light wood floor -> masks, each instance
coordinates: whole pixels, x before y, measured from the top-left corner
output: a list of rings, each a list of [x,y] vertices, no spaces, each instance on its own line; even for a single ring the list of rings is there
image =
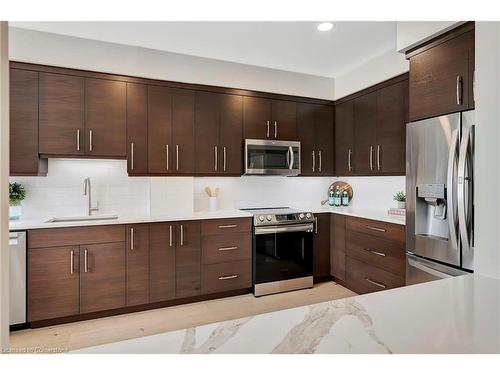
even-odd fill
[[[66,351],[171,331],[274,311],[353,296],[355,293],[333,282],[327,282],[316,285],[311,289],[290,292],[256,298],[251,294],[164,308],[153,310],[72,323],[49,327],[19,331],[11,333],[11,347],[15,349],[36,348],[38,352]]]

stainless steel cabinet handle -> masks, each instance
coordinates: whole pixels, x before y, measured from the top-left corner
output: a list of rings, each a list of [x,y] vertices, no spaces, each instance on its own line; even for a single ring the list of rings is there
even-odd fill
[[[351,172],[352,170],[351,160],[352,152],[352,151],[349,147],[348,152],[348,171]]]
[[[130,145],[131,159],[131,169],[133,172],[134,168],[134,144],[132,141]]]
[[[134,229],[132,226],[130,229],[130,250],[134,250]]]
[[[385,257],[386,255],[385,253],[379,252],[368,248],[364,248],[364,250],[368,252],[378,256]]]
[[[274,135],[275,139],[277,139],[278,131],[278,125],[277,121],[274,121]]]
[[[237,224],[230,224],[226,225],[219,225],[218,228],[221,229],[232,228],[236,228],[237,226]]]
[[[322,172],[322,151],[318,151],[318,156],[319,160],[318,165],[318,172]]]
[[[462,77],[459,75],[457,75],[456,80],[456,95],[457,105],[461,105],[462,103]]]
[[[266,123],[267,127],[267,131],[266,135],[268,139],[270,135],[270,122],[269,119]]]
[[[217,171],[218,167],[218,159],[217,155],[218,151],[218,147],[216,146],[214,146],[214,171]]]
[[[225,173],[226,169],[226,148],[224,145],[223,150],[223,170]]]
[[[312,172],[315,172],[315,152],[313,149],[312,154]]]
[[[180,228],[180,245],[183,246],[184,244],[184,233],[183,226],[181,223]]]
[[[314,218],[315,226],[315,234],[319,233],[318,232],[318,221],[317,217]]]
[[[366,226],[366,228],[374,231],[382,232],[386,232],[386,229],[370,226]]]
[[[76,139],[77,147],[77,151],[80,151],[80,129],[77,129]]]
[[[91,130],[89,130],[89,151],[92,151],[93,149],[93,131]]]
[[[377,145],[377,170],[380,171],[381,169],[380,156],[381,146],[379,145]]]
[[[72,249],[70,252],[70,274],[73,275],[74,273],[74,252]]]
[[[166,148],[166,169],[168,172],[169,168],[169,146],[167,143]]]
[[[179,169],[179,145],[176,145],[176,171],[180,170]]]
[[[239,248],[236,246],[233,246],[229,247],[223,247],[217,249],[220,251],[227,251],[236,250]]]
[[[369,165],[370,163],[370,171],[373,171],[373,146],[370,146]]]
[[[231,275],[227,276],[221,276],[217,279],[222,280],[234,279],[238,277],[238,275]]]
[[[365,278],[366,281],[383,289],[385,289],[388,287],[385,284],[381,283],[375,281],[370,279],[371,278]]]
[[[169,227],[169,246],[172,247],[173,245],[173,228],[171,224]]]
[[[87,273],[88,271],[88,250],[84,250],[84,272]]]

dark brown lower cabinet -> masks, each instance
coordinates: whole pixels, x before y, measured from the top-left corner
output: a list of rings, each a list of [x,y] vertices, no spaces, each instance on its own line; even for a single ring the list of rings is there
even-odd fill
[[[345,264],[346,260],[346,216],[336,214],[332,214],[330,221],[331,234],[330,241],[330,265],[331,275],[340,280],[345,281],[346,277],[346,268]]]
[[[359,294],[381,291],[384,290],[404,286],[405,282],[404,277],[398,276],[390,272],[366,263],[348,257],[346,262],[347,274],[347,283],[350,289]]]
[[[175,252],[176,276],[175,294],[176,298],[182,298],[200,295],[201,291],[201,258],[200,235],[200,225],[198,221],[180,222],[175,224],[174,233],[176,248]]]
[[[80,313],[88,313],[98,311],[120,308],[126,306],[126,269],[125,246],[124,242],[114,243],[84,245],[80,245]]]
[[[152,223],[150,226],[150,302],[159,302],[169,300],[175,298],[175,246],[173,237],[175,225],[174,223]]]
[[[241,261],[203,265],[202,270],[202,293],[206,294],[246,288],[250,288],[252,285],[252,261],[250,259]]]
[[[149,280],[150,270],[150,253],[149,224],[135,224],[131,225],[127,225],[126,234],[127,232],[126,255],[126,301],[127,306],[145,304],[149,302],[150,286]]]
[[[79,313],[79,246],[62,246],[49,248],[31,249],[28,250],[28,271],[27,280],[28,284],[27,317],[28,321],[36,321],[74,315]]]
[[[316,219],[313,243],[314,243],[313,256],[313,275],[315,279],[327,277],[330,275],[330,213],[315,214]]]

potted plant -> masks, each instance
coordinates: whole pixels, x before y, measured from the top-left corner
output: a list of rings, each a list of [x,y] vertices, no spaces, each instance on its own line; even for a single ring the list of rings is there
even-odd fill
[[[393,199],[397,202],[399,210],[400,209],[405,209],[405,205],[406,197],[403,191],[400,191],[395,194]]]
[[[21,217],[22,213],[22,209],[21,202],[25,199],[26,195],[26,191],[24,187],[20,184],[16,182],[12,182],[14,183],[9,183],[9,220],[17,220]]]

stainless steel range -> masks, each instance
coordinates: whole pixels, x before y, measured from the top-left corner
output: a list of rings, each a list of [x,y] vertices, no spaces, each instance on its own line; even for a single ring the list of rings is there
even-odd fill
[[[253,239],[253,290],[255,296],[259,296],[298,289],[309,288],[313,287],[313,245],[314,217],[312,213],[286,208],[269,208],[265,209],[247,209],[254,214]]]

